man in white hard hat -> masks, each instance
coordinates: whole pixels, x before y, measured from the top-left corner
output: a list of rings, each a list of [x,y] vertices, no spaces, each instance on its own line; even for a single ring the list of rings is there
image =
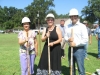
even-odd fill
[[[75,62],[76,62],[78,67],[79,75],[85,75],[84,60],[84,44],[85,46],[88,41],[88,35],[87,30],[85,25],[79,22],[79,17],[78,10],[74,8],[70,10],[69,14],[70,20],[71,18],[72,23],[66,26],[65,35],[64,37],[67,42],[68,42],[69,46],[68,52],[69,50],[68,55],[69,59],[69,63],[71,63],[70,60],[71,62],[70,58],[71,60],[71,46],[73,49],[73,57],[72,55],[73,59],[73,63],[72,61],[73,65],[73,66],[72,70],[73,68],[72,75],[76,75]]]
[[[83,24],[86,26],[88,34],[89,40],[89,44],[91,44],[92,39],[91,30],[88,26],[88,22],[86,21],[87,20],[83,21]],[[84,47],[85,54],[83,55],[85,55],[85,59],[88,60],[90,59],[87,57],[87,55],[88,43],[87,41],[87,43]]]

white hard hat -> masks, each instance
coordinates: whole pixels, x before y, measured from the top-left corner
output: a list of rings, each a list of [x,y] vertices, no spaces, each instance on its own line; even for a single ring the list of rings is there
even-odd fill
[[[31,22],[29,18],[28,17],[24,17],[22,20],[22,23],[29,22]]]
[[[69,15],[70,16],[75,15],[79,15],[78,12],[78,10],[74,8],[70,10]]]
[[[49,13],[46,17],[45,19],[49,18],[47,17],[55,18],[53,14],[51,13]]]

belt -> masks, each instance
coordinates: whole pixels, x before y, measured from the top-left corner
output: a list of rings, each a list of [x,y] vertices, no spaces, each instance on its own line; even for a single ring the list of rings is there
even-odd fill
[[[77,47],[73,47],[73,49],[83,49],[84,47],[85,46],[81,46]],[[70,46],[69,48],[71,48]]]
[[[21,49],[20,48],[19,53],[27,53],[27,50]],[[29,54],[35,54],[35,51],[34,50],[30,50],[29,52],[28,50]]]
[[[78,47],[72,47],[75,48],[84,48],[84,46],[80,46]]]

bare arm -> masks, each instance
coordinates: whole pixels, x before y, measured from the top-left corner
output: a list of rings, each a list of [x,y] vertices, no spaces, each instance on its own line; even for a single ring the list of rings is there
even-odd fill
[[[92,40],[92,35],[90,35],[89,38],[89,44],[91,44]]]
[[[57,44],[61,42],[62,40],[62,36],[61,31],[59,27],[56,27],[56,31],[58,36],[58,40],[54,41],[53,44]]]
[[[98,41],[98,35],[96,33],[96,38]]]
[[[23,40],[19,38],[18,41],[19,45],[22,45],[26,43],[28,41],[24,40]]]
[[[44,29],[42,34],[42,38],[41,39],[43,43],[47,38],[47,36],[45,36],[46,32],[46,29]]]

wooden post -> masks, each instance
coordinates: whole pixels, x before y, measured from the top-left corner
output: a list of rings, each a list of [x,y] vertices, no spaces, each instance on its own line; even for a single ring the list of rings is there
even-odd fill
[[[28,75],[30,75],[30,58],[29,51],[28,48],[29,50],[28,45],[28,40],[27,42],[27,65]],[[28,32],[26,32],[27,37],[28,39]]]
[[[71,59],[70,70],[70,75],[73,75],[72,70],[73,72],[73,47],[71,47]],[[73,29],[71,29],[71,36],[73,39]]]
[[[49,72],[48,70],[48,75],[50,75],[51,74],[50,69],[51,71],[50,59],[50,47],[48,46],[48,68]],[[49,45],[49,36],[48,38],[48,43]]]

